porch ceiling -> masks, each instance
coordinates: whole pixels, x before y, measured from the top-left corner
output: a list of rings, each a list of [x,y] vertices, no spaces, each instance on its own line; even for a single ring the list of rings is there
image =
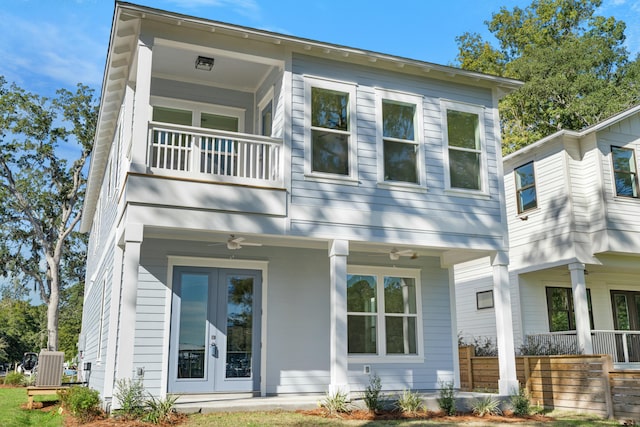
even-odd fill
[[[200,84],[209,85],[245,91],[255,91],[274,66],[242,58],[233,57],[223,51],[191,45],[178,47],[159,43],[154,46],[153,53],[152,76],[162,78],[173,79]],[[214,58],[214,65],[211,71],[196,70],[195,62],[198,55]]]

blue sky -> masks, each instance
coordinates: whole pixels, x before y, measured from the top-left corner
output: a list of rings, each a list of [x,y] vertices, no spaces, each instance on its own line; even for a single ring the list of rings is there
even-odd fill
[[[503,6],[511,9],[515,6],[526,7],[531,1],[513,0],[399,0],[392,2],[369,0],[166,0],[140,0],[135,3],[185,14],[333,43],[447,65],[454,63],[457,52],[455,37],[466,31],[481,33],[485,38],[492,40],[484,22]],[[113,0],[4,0],[0,7],[0,74],[30,91],[50,96],[60,87],[72,89],[79,81],[99,90],[104,66],[114,5]],[[627,23],[627,47],[634,57],[640,50],[640,0],[604,0],[598,14],[615,17]]]

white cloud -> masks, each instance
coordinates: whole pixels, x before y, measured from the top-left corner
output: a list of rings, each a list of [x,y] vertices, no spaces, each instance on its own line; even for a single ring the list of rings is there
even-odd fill
[[[74,86],[78,81],[98,88],[101,82],[106,51],[105,42],[108,32],[102,33],[94,27],[89,28],[77,22],[72,24],[64,22],[51,23],[32,20],[28,21],[8,14],[0,14],[0,21],[10,23],[10,30],[0,31],[0,57],[4,58],[0,63],[0,73],[6,76],[8,80],[22,84],[33,79],[51,79],[65,86]]]

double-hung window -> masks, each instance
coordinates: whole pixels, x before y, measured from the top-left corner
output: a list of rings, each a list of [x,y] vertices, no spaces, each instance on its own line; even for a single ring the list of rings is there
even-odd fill
[[[515,169],[514,173],[515,177],[516,189],[517,211],[519,214],[529,210],[537,208],[537,198],[533,162],[530,162]]]
[[[318,79],[306,78],[305,83],[305,97],[308,111],[306,124],[307,140],[305,174],[335,178],[350,178],[355,179],[356,170],[355,159],[355,86],[347,84]]]
[[[478,191],[485,191],[485,165],[483,111],[482,107],[443,101],[442,106],[445,129],[445,136],[446,156],[448,160],[448,172],[445,176],[447,188]]]
[[[348,352],[351,357],[370,358],[381,360],[387,359],[400,360],[404,359],[413,361],[422,354],[420,289],[419,288],[420,279],[417,270],[403,269],[387,269],[376,267],[350,267],[347,282],[347,308]]]
[[[421,120],[421,98],[405,94],[385,91],[378,91],[377,95],[378,101],[378,133],[379,147],[378,151],[379,165],[379,181],[390,183],[406,183],[419,185],[423,182],[420,150]]]
[[[638,179],[634,149],[611,146],[613,171],[615,184],[616,195],[620,196],[638,198]]]

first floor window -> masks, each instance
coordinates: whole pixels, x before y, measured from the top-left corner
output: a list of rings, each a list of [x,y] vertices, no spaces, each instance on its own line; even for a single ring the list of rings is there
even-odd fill
[[[611,146],[613,169],[616,193],[617,196],[631,197],[638,198],[638,181],[635,156],[633,149]]]
[[[347,287],[347,303],[348,351],[350,355],[392,356],[397,355],[419,355],[419,329],[420,313],[418,301],[418,286],[419,280],[416,274],[405,274],[410,272],[404,271],[400,274],[387,273],[381,269],[369,268],[354,268],[349,271]]]
[[[554,287],[547,287],[546,290],[550,332],[561,331],[571,331],[576,330],[576,325],[573,301],[572,288]],[[593,320],[591,299],[590,290],[587,288],[587,297],[591,329],[593,329]]]

